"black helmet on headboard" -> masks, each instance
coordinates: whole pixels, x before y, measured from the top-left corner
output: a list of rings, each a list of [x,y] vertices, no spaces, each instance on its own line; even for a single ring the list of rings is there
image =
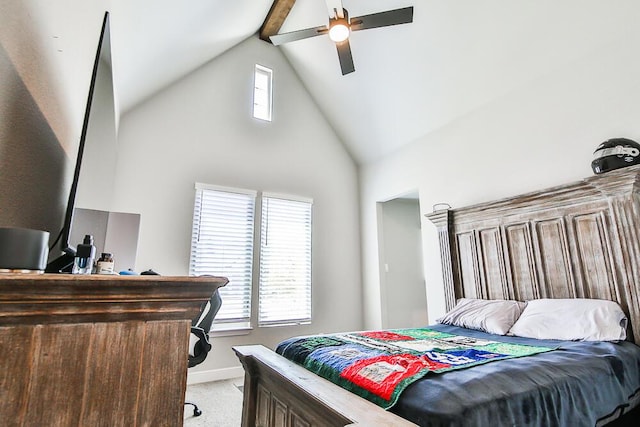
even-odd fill
[[[640,164],[640,144],[632,140],[625,138],[612,138],[601,143],[594,152],[594,158],[591,164],[594,173],[599,174],[632,165]]]

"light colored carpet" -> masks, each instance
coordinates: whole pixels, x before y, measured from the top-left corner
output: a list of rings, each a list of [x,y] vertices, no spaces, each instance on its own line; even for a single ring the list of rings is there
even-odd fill
[[[239,427],[241,424],[242,402],[242,396],[243,377],[239,378],[213,382],[189,385],[187,387],[185,401],[196,403],[202,412],[200,416],[193,416],[193,406],[189,405],[185,405],[184,417],[184,427]]]

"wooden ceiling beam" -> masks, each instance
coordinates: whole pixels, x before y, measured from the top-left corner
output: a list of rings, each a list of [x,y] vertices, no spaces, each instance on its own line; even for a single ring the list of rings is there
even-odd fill
[[[270,36],[278,33],[280,29],[287,17],[296,0],[274,0],[271,8],[265,19],[259,32],[259,38],[270,43]]]

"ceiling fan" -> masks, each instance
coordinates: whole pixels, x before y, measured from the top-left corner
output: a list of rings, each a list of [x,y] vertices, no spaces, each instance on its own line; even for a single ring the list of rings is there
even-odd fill
[[[273,45],[277,46],[286,43],[321,35],[328,34],[330,39],[336,43],[342,76],[355,71],[349,40],[350,32],[374,28],[390,26],[400,24],[411,23],[413,19],[413,7],[408,7],[380,12],[353,18],[349,18],[347,10],[343,8],[340,1],[339,7],[334,7],[327,26],[322,26],[273,35],[269,37]]]

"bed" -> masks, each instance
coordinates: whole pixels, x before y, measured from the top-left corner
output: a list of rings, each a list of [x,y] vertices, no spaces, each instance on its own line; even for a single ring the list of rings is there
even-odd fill
[[[437,211],[426,215],[438,230],[447,310],[453,310],[460,299],[523,301],[563,299],[614,300],[628,318],[627,341],[623,343],[566,341],[546,343],[560,349],[509,361],[498,361],[442,374],[428,375],[407,387],[389,411],[324,379],[263,346],[243,346],[234,348],[245,370],[243,426],[388,426],[421,425],[430,426],[481,425],[484,417],[495,425],[563,425],[567,419],[576,420],[570,425],[591,425],[580,417],[586,412],[596,425],[612,425],[638,415],[640,364],[635,358],[639,348],[633,342],[640,343],[640,265],[640,167],[632,166],[572,183],[497,201],[463,208]],[[529,383],[538,384],[540,394],[545,387],[545,376],[557,382],[559,378],[573,378],[567,404],[548,396],[537,402],[516,404],[515,416],[501,397],[515,398],[518,389]],[[426,392],[446,395],[450,414],[442,418],[415,412]],[[485,400],[474,405],[486,412],[474,413],[453,399],[468,401],[474,396]],[[569,360],[563,373],[554,372],[558,357]],[[489,377],[500,377],[497,385],[473,380],[485,374]],[[626,387],[615,391],[605,378],[613,378]],[[508,363],[508,372],[496,373],[497,366]],[[532,366],[546,366],[537,373]],[[491,336],[486,338],[504,339],[513,337]],[[466,336],[468,331],[453,330]],[[604,402],[617,393],[615,400]],[[486,393],[470,393],[475,389]]]

